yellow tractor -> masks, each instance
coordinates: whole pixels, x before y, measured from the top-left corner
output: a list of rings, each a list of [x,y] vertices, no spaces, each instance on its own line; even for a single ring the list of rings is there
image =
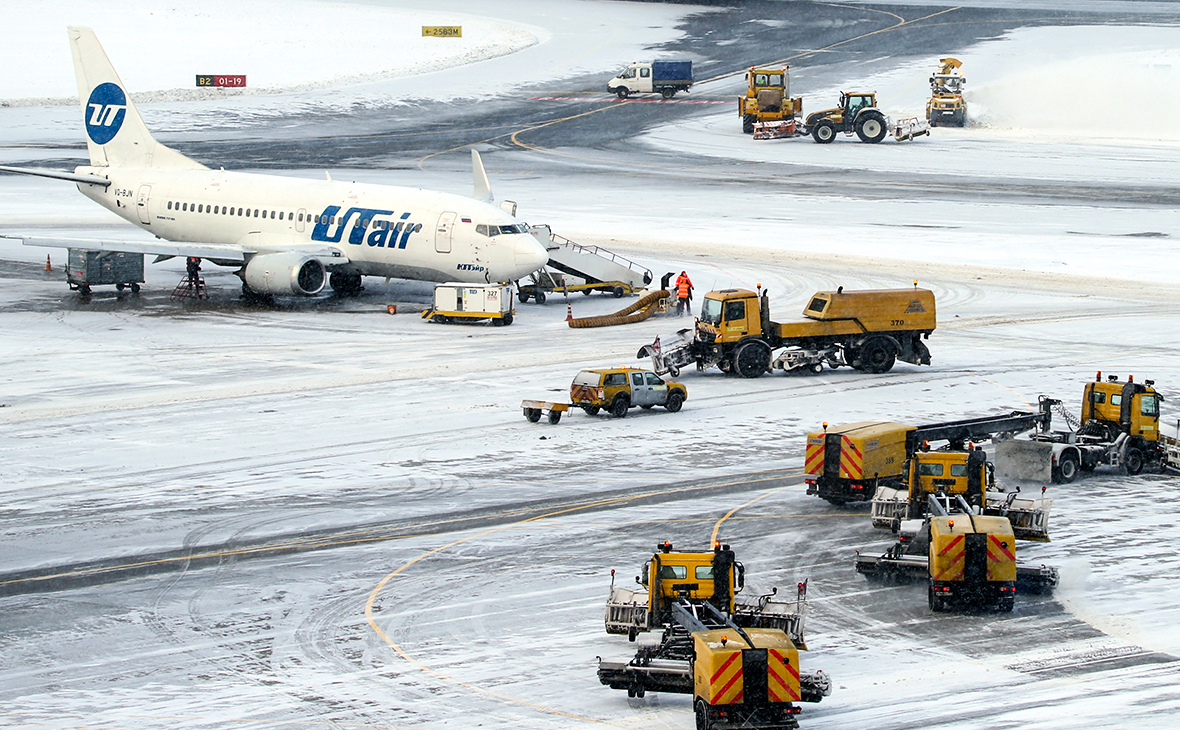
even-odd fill
[[[738,113],[742,121],[743,132],[747,134],[753,133],[755,124],[761,122],[777,122],[791,120],[802,113],[802,97],[791,98],[789,92],[789,67],[785,66],[778,68],[761,68],[751,67],[747,74],[749,87],[744,97],[739,97]]]
[[[885,139],[889,131],[887,117],[878,109],[875,92],[841,92],[838,107],[812,113],[806,117],[805,127],[816,143],[827,144],[834,140],[837,132],[848,134],[855,133],[863,143],[877,143]]]

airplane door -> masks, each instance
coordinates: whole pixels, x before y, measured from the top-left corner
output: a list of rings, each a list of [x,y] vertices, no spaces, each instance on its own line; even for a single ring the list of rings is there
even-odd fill
[[[151,185],[141,185],[138,192],[137,201],[136,205],[139,219],[141,223],[149,225],[151,221],[148,207],[148,203]]]
[[[436,244],[436,251],[440,253],[450,253],[452,249],[452,239],[455,221],[457,217],[457,213],[448,211],[441,214],[437,224],[435,240]]]

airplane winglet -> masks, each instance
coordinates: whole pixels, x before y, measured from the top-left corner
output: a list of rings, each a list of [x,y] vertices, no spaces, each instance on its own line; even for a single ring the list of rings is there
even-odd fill
[[[473,197],[481,202],[490,203],[494,200],[487,176],[483,166],[481,158],[477,150],[472,149],[473,178],[474,186]]]

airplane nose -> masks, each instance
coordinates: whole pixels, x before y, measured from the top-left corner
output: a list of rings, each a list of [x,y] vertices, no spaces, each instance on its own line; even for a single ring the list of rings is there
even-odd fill
[[[520,278],[536,271],[546,264],[549,259],[547,250],[531,235],[522,235],[517,237],[515,245],[515,262],[519,273],[515,278]]]

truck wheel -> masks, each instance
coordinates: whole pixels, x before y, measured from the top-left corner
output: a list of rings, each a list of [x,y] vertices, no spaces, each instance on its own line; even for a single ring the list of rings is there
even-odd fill
[[[1060,483],[1071,483],[1076,480],[1080,469],[1080,465],[1076,456],[1072,454],[1064,454],[1058,463],[1058,474]]]
[[[662,97],[666,100],[674,97],[676,93],[676,89],[672,88],[664,88],[661,92]]]
[[[812,130],[812,135],[815,142],[821,144],[826,144],[830,143],[834,140],[836,132],[835,127],[831,121],[827,120],[822,120]]]
[[[813,374],[818,374],[822,373],[823,369],[823,363],[814,363],[808,367]]]
[[[629,407],[630,407],[629,398],[625,395],[619,394],[612,403],[610,412],[613,418],[624,418],[627,414]]]
[[[1008,613],[1013,612],[1015,600],[1014,596],[1009,595],[1001,597],[998,601],[997,610],[1000,612]]]
[[[892,369],[896,360],[896,353],[893,344],[887,339],[883,337],[872,337],[860,349],[859,357],[861,370],[870,373],[884,373]]]
[[[514,320],[514,315],[510,312],[505,314],[504,314],[502,318],[498,320],[503,326],[508,326],[512,324]]]
[[[1129,448],[1126,453],[1124,461],[1124,466],[1127,474],[1132,475],[1136,475],[1142,472],[1144,465],[1144,458],[1142,452],[1137,448]]]
[[[587,415],[594,416],[598,414],[601,410],[600,406],[596,405],[586,405],[581,407]]]
[[[752,134],[754,131],[754,126],[756,122],[756,117],[751,114],[744,114],[742,121],[742,129],[745,134]]]
[[[671,366],[668,371],[670,375],[674,378],[679,377],[680,373],[679,367]]]
[[[524,414],[527,420],[531,422],[535,423],[539,421],[541,416],[541,410],[533,408],[524,408]]]
[[[668,412],[675,413],[681,410],[684,398],[680,391],[676,390],[669,393],[666,400],[665,407]]]
[[[625,87],[620,87],[616,90],[616,94],[619,99],[627,99],[629,94],[629,90]]]
[[[703,699],[698,699],[695,704],[694,711],[695,709],[696,730],[711,730],[712,726],[709,719],[707,707]]]
[[[615,286],[612,291],[614,298],[622,298],[625,294],[625,289],[621,286]]]
[[[522,290],[518,292],[518,298],[521,303],[528,303],[530,296],[526,291]]]
[[[932,585],[928,585],[928,600],[929,608],[934,612],[944,612],[946,609],[946,603],[944,598],[936,593]]]
[[[884,117],[879,112],[867,111],[862,113],[856,121],[855,130],[857,135],[863,143],[877,143],[884,139],[887,133],[887,129]]]
[[[756,378],[768,371],[770,363],[770,349],[760,342],[752,341],[741,345],[737,350],[734,356],[734,369],[737,374],[746,378]]]
[[[131,283],[130,287],[133,294],[136,294],[140,292],[141,288],[139,283]]]
[[[559,423],[562,415],[561,411],[554,410],[550,410],[548,415],[548,419],[549,423],[555,425]]]
[[[546,300],[546,294],[542,291],[538,291],[534,294],[534,298],[537,304],[544,304]]]

